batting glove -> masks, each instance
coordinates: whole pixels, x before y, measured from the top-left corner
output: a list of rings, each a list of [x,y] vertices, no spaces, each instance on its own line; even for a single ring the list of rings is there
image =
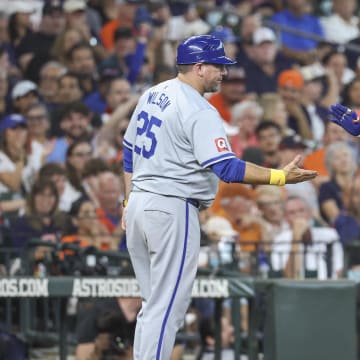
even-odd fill
[[[331,105],[330,109],[330,113],[334,116],[331,120],[342,127],[351,134],[355,136],[356,136],[360,135],[360,123],[354,123],[354,120],[358,120],[358,116],[355,111],[354,111],[347,107],[340,104],[334,104],[336,105]]]

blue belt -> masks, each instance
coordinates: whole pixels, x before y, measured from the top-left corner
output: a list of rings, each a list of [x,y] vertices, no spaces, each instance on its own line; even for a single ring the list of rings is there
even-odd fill
[[[199,201],[195,199],[187,198],[186,201],[197,208],[201,207],[200,206],[200,202]]]

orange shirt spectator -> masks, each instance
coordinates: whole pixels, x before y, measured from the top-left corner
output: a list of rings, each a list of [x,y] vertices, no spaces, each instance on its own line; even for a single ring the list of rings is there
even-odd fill
[[[112,50],[114,46],[114,34],[116,29],[120,27],[120,23],[121,24],[119,20],[112,20],[108,22],[102,27],[102,28],[100,32],[100,38],[105,49],[108,50]]]
[[[240,247],[242,251],[249,252],[256,250],[256,242],[262,241],[263,233],[263,229],[261,225],[261,219],[257,219],[257,215],[255,215],[253,210],[256,209],[256,205],[254,201],[255,197],[254,191],[246,185],[237,183],[233,183],[229,184],[225,183],[221,183],[217,197],[217,201],[211,209],[214,215],[223,217],[230,222],[234,230],[238,232],[240,243]]]

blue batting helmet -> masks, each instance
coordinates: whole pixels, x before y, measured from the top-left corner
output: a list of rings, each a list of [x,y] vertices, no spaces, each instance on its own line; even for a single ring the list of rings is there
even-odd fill
[[[237,62],[225,56],[225,53],[223,43],[217,38],[211,35],[200,35],[198,36],[194,36],[187,39],[180,43],[177,49],[177,55],[176,62],[178,65],[182,65],[200,63],[220,64],[227,65],[231,65]]]

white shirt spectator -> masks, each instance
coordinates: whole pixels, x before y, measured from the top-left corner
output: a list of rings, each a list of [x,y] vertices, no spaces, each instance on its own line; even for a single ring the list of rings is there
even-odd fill
[[[29,192],[37,174],[41,166],[43,148],[42,145],[35,141],[32,141],[31,146],[31,154],[28,156],[26,164],[22,171],[22,182],[26,191]],[[2,151],[0,151],[0,172],[11,172],[16,170],[16,164]],[[7,186],[4,183],[0,182],[0,194],[12,192],[12,190]]]
[[[305,262],[302,257],[301,262],[306,264],[304,270],[313,271],[317,271],[318,275],[318,279],[328,279],[327,272],[326,255],[327,245],[333,244],[332,249],[332,271],[331,278],[337,278],[337,273],[343,269],[343,250],[337,233],[333,228],[319,227],[312,227],[311,232],[313,244],[306,247]],[[288,261],[292,245],[292,237],[293,235],[291,230],[286,230],[275,237],[272,249],[271,261],[273,270],[277,271],[284,270]],[[300,247],[300,254],[304,254],[304,248],[302,244]]]
[[[340,44],[344,44],[354,39],[360,35],[360,32],[358,27],[359,23],[359,19],[353,15],[349,22],[346,21],[341,17],[337,14],[334,14],[327,17],[321,18],[321,23],[323,27],[325,34],[326,39]]]
[[[67,181],[66,180],[64,190],[60,197],[59,202],[59,209],[65,212],[66,212],[70,211],[72,204],[81,197],[81,192],[78,191]]]

